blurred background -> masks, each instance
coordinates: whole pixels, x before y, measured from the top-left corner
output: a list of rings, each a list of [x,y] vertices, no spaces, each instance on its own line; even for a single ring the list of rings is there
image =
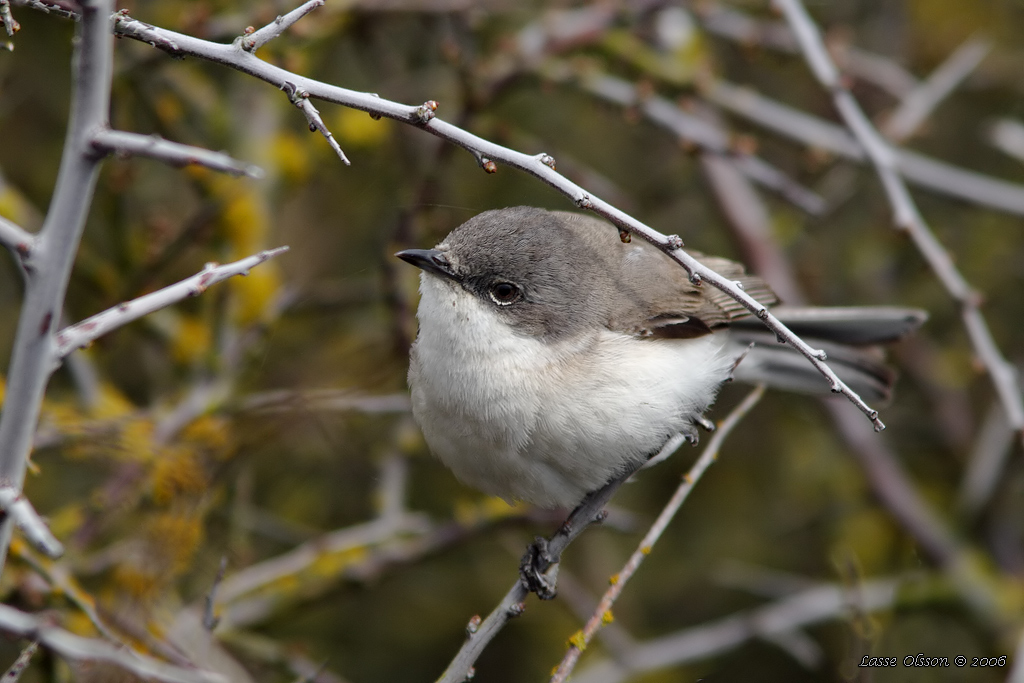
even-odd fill
[[[16,541],[0,587],[5,603],[52,616],[75,633],[108,636],[174,662],[199,662],[242,681],[432,681],[461,646],[470,616],[488,614],[513,583],[525,544],[556,529],[562,514],[509,506],[462,486],[428,452],[409,414],[405,378],[419,273],[392,256],[400,248],[430,246],[478,211],[521,204],[572,210],[561,193],[507,166],[486,174],[472,155],[411,126],[326,103],[316,104],[353,166],[345,167],[281,91],[238,72],[125,39],[116,42],[112,126],[230,153],[267,171],[258,182],[143,160],[110,159],[103,167],[64,312],[70,323],[223,262],[287,243],[291,251],[239,278],[112,333],[70,359],[50,382],[26,492],[69,551],[55,564]],[[929,323],[889,353],[900,376],[879,436],[849,403],[770,392],[741,423],[614,609],[615,621],[583,656],[576,680],[704,681],[1003,681],[1010,666],[960,669],[858,668],[863,656],[1010,656],[1024,626],[1024,475],[1020,443],[961,322],[960,309],[905,234],[893,228],[887,197],[778,17],[765,2],[636,2],[599,4],[386,0],[327,3],[260,50],[259,57],[299,74],[408,104],[437,100],[439,117],[522,152],[552,154],[561,173],[661,232],[679,234],[690,248],[743,260],[789,300],[825,305],[899,305],[927,309]],[[1024,70],[1024,4],[1018,0],[809,2],[853,94],[889,139],[908,150],[900,162],[922,214],[980,299],[996,343],[1012,365],[1024,361]],[[477,662],[477,681],[542,681],[700,450],[686,448],[619,491],[607,525],[589,530],[565,555],[558,600],[529,603]],[[73,22],[15,6],[21,30],[0,55],[0,214],[33,231],[41,224],[54,184],[68,113]],[[222,43],[293,8],[284,2],[122,2],[137,20]],[[0,368],[6,373],[22,292],[14,261],[0,257]],[[69,665],[44,651],[22,681],[133,680],[114,668]],[[752,615],[767,608],[793,619],[792,626],[759,635]],[[224,557],[212,641],[199,623]],[[710,417],[721,420],[749,389],[729,385]],[[0,666],[13,661],[24,642],[0,641]]]

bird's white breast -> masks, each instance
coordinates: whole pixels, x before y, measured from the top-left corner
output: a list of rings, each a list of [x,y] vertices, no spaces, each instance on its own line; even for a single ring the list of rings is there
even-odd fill
[[[456,285],[423,273],[418,317],[421,330],[413,348],[409,377],[414,414],[432,451],[462,480],[489,493],[550,507],[575,505],[585,495],[621,472],[626,464],[645,460],[707,408],[721,383],[727,378],[733,361],[723,352],[724,335],[714,334],[691,340],[644,340],[602,328],[575,339],[551,342],[515,332],[492,307]]]

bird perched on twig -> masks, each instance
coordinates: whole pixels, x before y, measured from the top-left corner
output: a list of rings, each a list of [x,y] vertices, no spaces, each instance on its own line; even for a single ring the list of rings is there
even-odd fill
[[[588,493],[644,463],[679,433],[694,442],[721,385],[731,378],[799,391],[828,394],[829,384],[802,356],[782,344],[740,304],[715,287],[692,285],[685,271],[655,247],[639,240],[624,242],[610,224],[591,216],[524,207],[483,212],[457,228],[432,250],[405,249],[396,255],[422,269],[417,338],[412,348],[409,375],[413,412],[432,451],[463,481],[488,493],[545,507],[573,507]],[[779,308],[771,311],[796,333],[827,351],[832,369],[864,399],[887,398],[893,377],[869,346],[898,338],[921,324],[926,316],[921,310],[897,308]],[[736,281],[760,304],[775,305],[776,297],[760,278],[745,274],[739,263],[689,252],[706,266]]]

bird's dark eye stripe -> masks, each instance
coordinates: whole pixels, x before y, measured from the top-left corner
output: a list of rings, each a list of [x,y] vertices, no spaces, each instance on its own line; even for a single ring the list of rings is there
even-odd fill
[[[515,284],[507,282],[498,282],[491,285],[490,290],[490,296],[498,305],[507,305],[516,301],[520,296],[520,290]]]

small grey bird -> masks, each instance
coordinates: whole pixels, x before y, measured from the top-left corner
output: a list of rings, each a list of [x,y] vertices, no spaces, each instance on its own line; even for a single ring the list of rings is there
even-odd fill
[[[418,337],[412,347],[409,374],[413,412],[432,451],[463,481],[485,492],[546,507],[574,507],[588,493],[650,459],[671,438],[681,433],[696,441],[696,428],[723,383],[731,378],[805,392],[828,394],[828,384],[802,356],[782,344],[740,304],[711,285],[693,286],[684,270],[653,246],[638,239],[625,244],[611,225],[592,216],[517,207],[484,212],[455,229],[432,250],[405,250],[396,255],[421,269]],[[893,376],[871,349],[853,348],[893,340],[922,324],[925,314],[911,308],[775,308],[773,313],[813,345],[825,348],[835,372],[866,400],[886,399]],[[739,263],[689,252],[714,271],[741,282],[746,292],[764,305],[776,304],[776,297],[761,279],[745,274]]]

